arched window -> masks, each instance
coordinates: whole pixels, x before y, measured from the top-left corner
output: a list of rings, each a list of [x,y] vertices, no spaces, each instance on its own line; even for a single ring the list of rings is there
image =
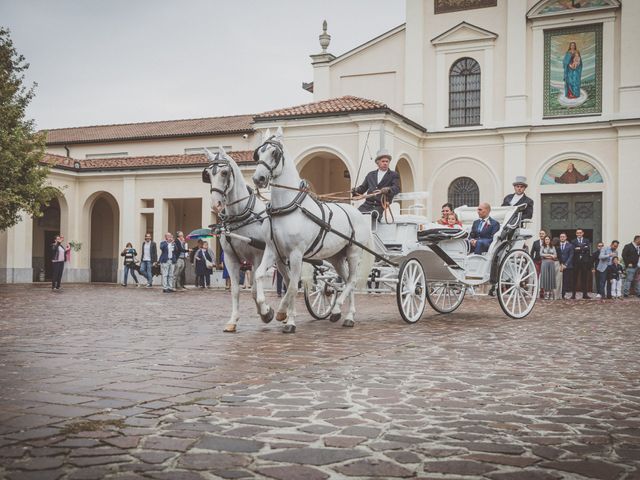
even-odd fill
[[[475,206],[479,204],[479,188],[475,181],[468,177],[459,177],[450,184],[448,191],[448,202],[453,204],[454,208],[464,205]]]
[[[449,78],[449,126],[457,126],[480,125],[480,120],[481,75],[479,64],[472,58],[465,57],[456,61],[451,68]]]

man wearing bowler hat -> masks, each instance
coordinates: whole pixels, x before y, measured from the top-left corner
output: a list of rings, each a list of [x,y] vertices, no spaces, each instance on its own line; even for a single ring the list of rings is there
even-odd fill
[[[528,185],[527,184],[526,177],[518,175],[513,183],[514,191],[515,192],[506,196],[503,201],[502,206],[514,206],[524,204],[528,205],[526,209],[523,213],[522,219],[531,219],[533,215],[533,209],[534,201],[530,198],[526,196],[525,191]]]
[[[377,195],[366,198],[364,203],[359,206],[359,210],[364,213],[376,211],[381,216],[383,212],[382,198],[383,194],[390,204],[394,196],[400,192],[400,178],[398,173],[388,168],[391,160],[391,155],[387,150],[383,149],[377,153],[375,161],[378,167],[378,169],[368,173],[361,185],[352,189],[352,195],[358,195],[367,194],[380,191]]]

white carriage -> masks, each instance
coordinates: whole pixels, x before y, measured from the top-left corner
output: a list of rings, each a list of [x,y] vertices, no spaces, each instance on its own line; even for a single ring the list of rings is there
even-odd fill
[[[376,259],[367,275],[367,289],[371,292],[395,291],[399,312],[406,322],[415,323],[422,317],[427,302],[438,313],[451,313],[460,306],[469,287],[490,283],[504,313],[513,318],[524,318],[534,307],[539,289],[535,266],[525,246],[525,241],[531,237],[531,232],[525,228],[521,218],[524,207],[499,207],[491,209],[491,216],[501,224],[487,252],[480,255],[471,253],[468,239],[472,223],[477,217],[476,208],[464,206],[455,210],[463,225],[461,229],[448,228],[429,222],[425,217],[412,214],[395,214],[392,222],[373,222],[372,235]],[[305,284],[305,302],[311,315],[316,319],[328,318],[341,286],[340,279],[327,263],[314,265],[314,272]],[[391,205],[399,213],[398,203]],[[403,193],[396,200],[404,200]]]

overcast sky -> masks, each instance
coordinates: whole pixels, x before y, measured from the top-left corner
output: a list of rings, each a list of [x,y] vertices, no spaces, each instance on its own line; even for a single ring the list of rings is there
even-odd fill
[[[313,79],[309,55],[321,52],[318,40],[323,19],[327,19],[332,37],[329,52],[339,55],[405,22],[405,0],[43,0],[0,0],[0,25],[10,28],[15,47],[31,65],[27,75],[28,82],[37,82],[36,96],[28,111],[28,117],[35,119],[38,129],[254,113],[313,101],[312,96],[301,88],[301,83]]]

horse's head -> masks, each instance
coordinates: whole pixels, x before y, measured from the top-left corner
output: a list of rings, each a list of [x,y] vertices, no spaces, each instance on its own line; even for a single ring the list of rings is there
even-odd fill
[[[202,181],[211,185],[210,189],[211,199],[211,208],[217,213],[221,212],[229,201],[228,197],[233,190],[236,181],[233,166],[233,160],[221,146],[215,155],[205,148],[205,153],[210,163],[202,172]]]
[[[279,127],[275,135],[270,135],[268,129],[264,136],[262,144],[254,151],[253,159],[258,165],[252,179],[257,188],[265,188],[272,179],[276,178],[282,173],[284,166],[283,136],[282,129]]]

